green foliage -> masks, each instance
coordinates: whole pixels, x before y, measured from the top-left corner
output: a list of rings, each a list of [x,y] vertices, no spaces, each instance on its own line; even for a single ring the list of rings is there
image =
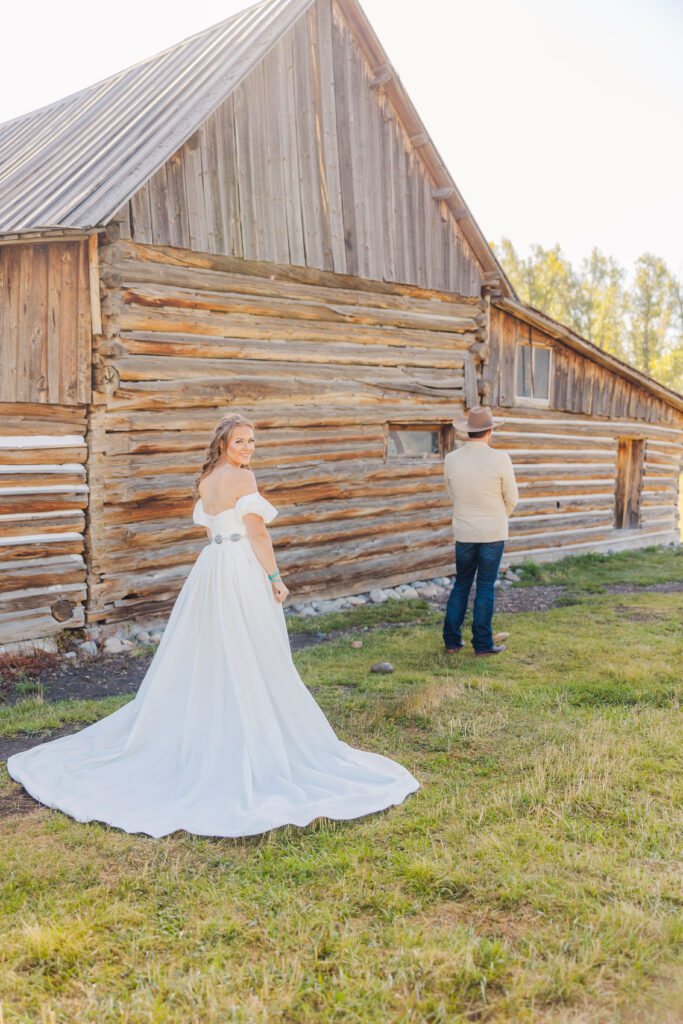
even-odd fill
[[[614,258],[605,255],[596,247],[576,270],[557,244],[549,250],[534,244],[526,258],[520,256],[509,239],[504,238],[495,250],[500,262],[523,301],[539,309],[568,326],[597,345],[625,360],[676,390],[683,390],[683,286],[662,260],[650,253],[643,254],[636,262],[629,280],[625,271]]]

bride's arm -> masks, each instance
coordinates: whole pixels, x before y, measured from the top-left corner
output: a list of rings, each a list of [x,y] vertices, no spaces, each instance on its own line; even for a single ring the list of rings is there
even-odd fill
[[[278,572],[275,555],[271,539],[263,519],[257,514],[251,513],[244,515],[244,522],[249,540],[258,560],[270,578]],[[271,580],[274,595],[279,602],[286,600],[289,590],[280,579],[275,581]]]

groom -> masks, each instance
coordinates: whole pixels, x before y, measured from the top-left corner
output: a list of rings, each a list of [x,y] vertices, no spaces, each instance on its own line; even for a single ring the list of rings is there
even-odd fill
[[[490,408],[474,407],[466,418],[452,420],[458,430],[467,432],[469,440],[460,448],[447,454],[444,465],[446,487],[453,503],[453,524],[455,539],[456,579],[447,604],[443,633],[447,652],[454,653],[464,647],[461,630],[466,611],[470,589],[476,575],[476,590],[473,613],[473,647],[477,657],[502,653],[506,645],[494,646],[491,624],[494,605],[494,586],[508,533],[508,520],[518,500],[518,492],[511,460],[507,454],[489,446],[493,428],[504,421],[493,419]]]

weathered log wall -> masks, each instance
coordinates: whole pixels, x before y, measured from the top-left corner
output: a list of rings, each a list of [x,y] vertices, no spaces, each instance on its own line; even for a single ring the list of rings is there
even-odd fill
[[[653,544],[664,544],[679,539],[677,504],[683,437],[683,417],[671,406],[632,383],[502,310],[491,308],[490,356],[485,373],[491,387],[490,401],[506,422],[495,434],[495,444],[511,453],[520,488],[520,503],[512,519],[506,558],[510,561],[555,559],[576,553],[644,547]],[[645,452],[640,499],[640,523],[638,529],[615,529],[615,504],[618,439],[645,439]],[[515,349],[517,342],[528,343],[552,347],[550,398],[546,406],[516,396]]]
[[[441,457],[386,460],[386,426],[388,422],[446,425],[464,404],[466,386],[476,402],[481,381],[480,347],[485,323],[483,302],[415,288],[355,280],[337,275],[118,242],[102,248],[103,334],[96,356],[108,365],[106,404],[94,406],[92,424],[89,618],[110,618],[167,609],[205,538],[191,523],[191,487],[217,420],[229,409],[237,409],[256,423],[258,445],[254,465],[261,488],[282,510],[272,529],[280,563],[299,593],[345,593],[416,572],[445,571],[451,559],[450,515],[443,486]]]
[[[86,459],[86,408],[82,406],[46,406],[41,404],[13,403],[0,406],[0,643],[43,636],[83,624],[85,597],[84,528],[87,502]]]
[[[536,328],[494,305],[490,314],[490,352],[485,375],[490,384],[490,404],[506,409],[517,406],[525,401],[516,397],[516,368],[515,355],[517,343],[550,346],[553,350],[551,371],[550,408],[570,413],[607,418],[621,418],[656,423],[680,424],[681,416],[673,407],[641,386],[628,380],[615,371],[600,365],[578,352],[572,350],[543,331]]]
[[[88,402],[90,397],[90,345],[91,331],[89,297],[89,275],[87,245],[85,241],[0,245],[0,402],[16,402],[76,405]]]
[[[384,90],[377,87],[374,71],[339,6],[327,0],[318,0],[182,148],[137,193],[116,218],[121,236],[145,243],[327,270],[371,279],[407,283],[479,297],[481,284],[480,266],[456,216],[441,196],[420,152],[427,136],[410,136]]]

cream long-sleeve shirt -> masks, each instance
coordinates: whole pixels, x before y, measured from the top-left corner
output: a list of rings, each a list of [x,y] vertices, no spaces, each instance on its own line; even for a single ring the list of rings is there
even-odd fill
[[[479,440],[469,440],[460,448],[447,454],[444,465],[446,487],[453,503],[453,528],[456,541],[479,542],[490,542],[508,539],[508,519],[518,502],[518,492],[511,460],[505,452],[498,450]]]

